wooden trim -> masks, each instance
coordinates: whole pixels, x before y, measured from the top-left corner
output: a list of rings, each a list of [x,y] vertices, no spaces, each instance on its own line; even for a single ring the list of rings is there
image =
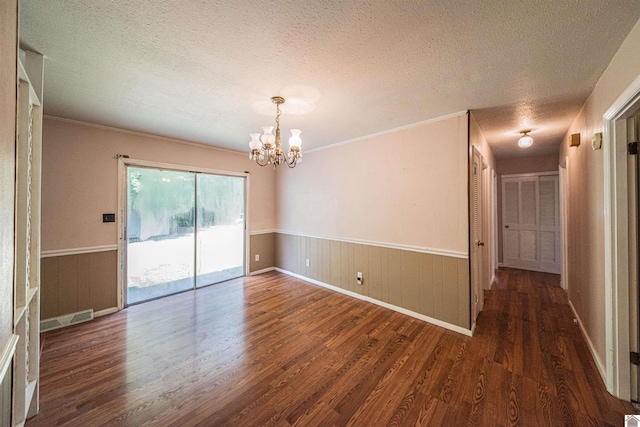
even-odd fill
[[[103,316],[115,313],[121,310],[117,307],[113,307],[111,308],[110,308],[94,312],[94,318]]]
[[[112,245],[105,245],[88,247],[65,249],[57,250],[41,251],[41,258],[46,258],[63,256],[84,254],[101,252],[114,251],[118,250],[118,244]]]
[[[243,204],[244,202],[243,211],[243,228],[244,262],[244,270],[243,272],[245,276],[249,274],[250,270],[250,264],[251,260],[250,253],[250,237],[249,228],[251,212],[250,211],[250,174],[247,172],[242,176],[244,179],[243,185],[244,197]]]
[[[387,308],[392,310],[444,328],[470,337],[472,336],[472,331],[425,315],[397,306],[363,295],[353,292],[319,281],[276,267],[275,270],[288,275],[331,290],[368,302]]]
[[[249,235],[253,236],[254,235],[258,235],[274,233],[278,233],[279,232],[275,229],[268,229],[264,230],[261,230],[251,231],[250,230]]]
[[[231,153],[232,154],[246,156],[248,152],[219,147],[204,143],[167,137],[155,134],[113,127],[86,122],[49,115],[44,115],[43,118],[49,120],[72,124],[76,125],[121,133],[148,138],[151,137],[160,140],[202,148]]]
[[[304,237],[328,240],[340,242],[359,244],[373,246],[382,247],[392,249],[397,249],[407,251],[431,254],[462,259],[469,259],[469,254],[459,251],[423,247],[408,245],[383,242],[379,242],[359,239],[341,238],[327,236],[317,235],[278,230],[276,233]]]
[[[450,114],[419,122],[383,131],[359,137],[344,141],[305,151],[305,153],[310,153],[335,147],[365,140],[393,133],[418,127],[424,125],[441,121],[461,116],[469,113],[468,109],[463,111],[457,112]]]
[[[4,377],[7,372],[8,371],[14,356],[19,337],[20,336],[12,334],[9,339],[6,345],[0,358],[0,384],[4,379]]]
[[[603,378],[609,392],[620,399],[629,400],[631,395],[629,352],[629,327],[630,317],[628,301],[629,285],[628,232],[629,227],[628,206],[628,190],[626,115],[640,106],[640,75],[632,82],[603,115],[604,193],[605,316],[605,374]]]
[[[249,273],[249,276],[252,276],[261,274],[273,271],[277,270],[276,269],[276,267],[270,267],[255,271]]]
[[[602,378],[606,378],[606,369],[595,349],[595,347],[585,329],[584,328],[583,323],[570,299],[569,301],[569,305],[577,321],[583,336],[587,342],[589,349],[597,367],[600,374]]]
[[[240,172],[224,170],[205,168],[179,164],[168,163],[121,157],[120,159],[125,166],[140,167],[144,167],[156,169],[181,172],[202,173],[217,175],[239,177],[247,177],[251,174],[247,172]]]

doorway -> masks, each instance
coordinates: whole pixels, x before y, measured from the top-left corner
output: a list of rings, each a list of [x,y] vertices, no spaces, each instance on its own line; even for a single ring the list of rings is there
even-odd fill
[[[560,215],[561,237],[561,287],[567,292],[569,291],[568,266],[568,223],[568,194],[569,184],[568,180],[569,164],[569,158],[566,156],[559,166],[560,204]]]
[[[125,306],[142,302],[216,283],[245,275],[245,177],[159,168],[129,164],[126,168],[126,192],[124,234],[123,297]]]
[[[629,347],[632,354],[640,353],[640,318],[639,314],[640,298],[639,286],[640,278],[640,173],[640,160],[638,155],[628,155],[628,159],[629,225]],[[640,138],[640,109],[626,119],[627,139],[631,144],[635,143],[636,149]],[[638,402],[640,398],[640,371],[637,364],[632,363],[630,367],[631,373],[630,396],[632,401]]]
[[[629,163],[635,164],[636,159],[630,159],[628,143],[634,142],[630,128],[630,118],[636,117],[640,107],[640,77],[638,77],[619,97],[604,114],[602,150],[604,155],[604,221],[605,309],[605,336],[606,354],[604,374],[607,390],[616,397],[625,400],[638,400],[638,369],[630,363],[630,352],[638,352],[637,344],[638,320],[638,294],[637,283],[638,259],[636,255],[639,246],[633,241],[638,238],[633,229],[637,226],[638,201],[630,202],[637,197],[634,189],[637,184],[636,174]]]

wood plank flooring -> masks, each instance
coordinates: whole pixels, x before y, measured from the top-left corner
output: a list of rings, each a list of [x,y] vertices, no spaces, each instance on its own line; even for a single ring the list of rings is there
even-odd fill
[[[486,293],[485,308],[479,318],[475,338],[469,338],[392,311],[277,273],[244,278],[136,306],[89,323],[46,333],[42,354],[40,414],[27,422],[27,427],[60,425],[85,426],[111,425],[118,426],[255,426],[259,425],[300,426],[519,425],[623,425],[623,415],[634,413],[631,405],[611,397],[606,391],[578,327],[574,326],[565,293],[558,287],[559,276],[515,270],[501,270],[492,291]]]

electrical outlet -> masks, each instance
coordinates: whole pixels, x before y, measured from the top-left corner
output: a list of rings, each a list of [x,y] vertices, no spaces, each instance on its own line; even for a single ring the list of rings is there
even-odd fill
[[[310,265],[309,259],[306,259],[306,266],[309,267]]]
[[[363,281],[363,277],[362,272],[357,272],[357,283],[358,285],[362,285]]]
[[[260,255],[258,254],[255,255],[255,260],[256,262],[260,260]]]

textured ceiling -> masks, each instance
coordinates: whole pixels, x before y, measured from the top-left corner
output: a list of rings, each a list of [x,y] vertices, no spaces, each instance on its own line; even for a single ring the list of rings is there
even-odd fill
[[[215,1],[195,0],[169,1],[21,0],[21,47],[45,54],[45,114],[216,145],[237,150],[248,150],[248,132],[259,131],[261,125],[272,124],[273,117],[261,115],[260,104],[294,84],[309,87],[315,98],[313,111],[304,115],[284,114],[281,120],[283,131],[297,126],[303,130],[304,151],[469,109],[473,110],[484,133],[499,158],[556,152],[559,141],[640,14],[637,0],[461,1],[427,1],[255,0]],[[520,129],[531,128],[535,143],[527,151],[514,149]]]

